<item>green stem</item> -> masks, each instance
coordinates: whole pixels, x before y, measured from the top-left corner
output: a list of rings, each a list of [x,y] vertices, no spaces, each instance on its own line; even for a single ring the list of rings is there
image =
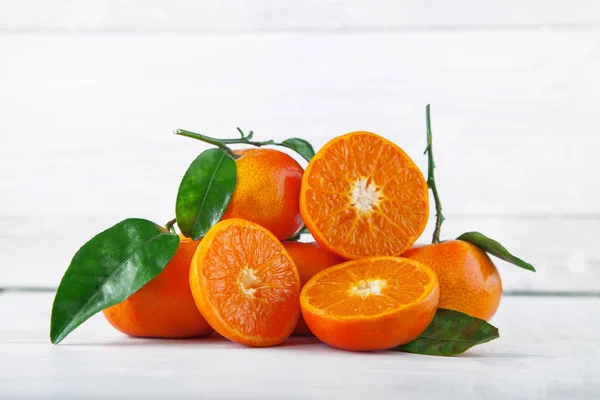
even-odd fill
[[[278,145],[278,143],[272,140],[264,141],[254,141],[250,140],[253,136],[255,132],[251,131],[246,136],[240,128],[236,128],[241,135],[241,138],[222,139],[216,138],[201,134],[181,129],[177,129],[174,134],[199,140],[218,147],[228,152],[228,154],[234,158],[240,158],[226,145],[231,144],[245,144],[258,147],[269,145]]]
[[[435,165],[432,148],[432,138],[430,114],[430,106],[429,103],[426,107],[427,144],[425,152],[428,156],[428,177],[427,182],[428,186],[432,191],[434,198],[436,213],[436,222],[435,229],[433,234],[432,243],[436,244],[440,242],[440,232],[443,221],[444,222],[445,218],[442,213],[442,207],[435,180],[434,173]]]
[[[165,225],[165,229],[169,230],[172,233],[177,234],[176,229],[175,231],[174,224],[176,223],[176,219],[174,217],[172,220],[168,221]]]
[[[239,143],[236,141],[244,139],[220,139],[214,138],[204,135],[181,129],[177,129],[174,133],[176,135],[183,136],[199,140],[204,142],[215,146],[225,151],[234,159],[239,158],[239,156],[233,152],[233,150],[226,145],[228,144]]]

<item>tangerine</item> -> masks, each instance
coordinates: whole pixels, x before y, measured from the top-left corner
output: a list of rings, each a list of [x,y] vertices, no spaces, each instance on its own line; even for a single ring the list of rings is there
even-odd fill
[[[300,209],[303,220],[319,245],[347,259],[355,259],[368,256],[386,255],[391,256],[400,254],[410,247],[422,233],[426,225],[429,213],[428,188],[422,173],[405,152],[395,144],[375,134],[367,132],[352,132],[329,141],[310,161],[303,177],[300,195]]]
[[[478,318],[489,320],[495,313],[499,305],[502,293],[502,282],[497,269],[487,253],[476,245],[460,240],[450,240],[435,244],[414,246],[401,256],[418,261],[430,267],[437,273],[440,284],[440,296],[439,307],[459,311]]]
[[[182,237],[178,248],[172,259],[158,275],[139,290],[122,302],[107,308],[103,312],[109,323],[118,330],[128,335],[138,337],[181,338],[207,336],[212,333],[212,329],[197,309],[189,285],[189,275],[190,263],[199,243],[188,238]]]
[[[191,264],[189,273],[191,290],[198,308],[213,328],[221,335],[238,343],[259,347],[271,346],[283,342],[292,332],[300,315],[299,305],[300,277],[292,259],[283,246],[271,232],[259,225],[242,219],[232,218],[220,222],[211,228],[198,247]]]
[[[237,183],[234,193],[222,219],[237,218],[245,219],[263,226],[273,233],[278,239],[282,240],[292,237],[303,225],[299,208],[299,196],[303,172],[302,167],[292,157],[285,153],[274,149],[251,148],[234,151],[241,156],[235,160],[237,168]]]
[[[302,287],[316,274],[321,271],[332,266],[345,261],[327,250],[322,248],[316,242],[306,243],[291,241],[284,241],[283,245],[292,258],[297,268],[300,278]],[[292,335],[302,336],[313,335],[301,315]]]
[[[303,317],[311,331],[322,341],[334,347],[347,350],[362,351],[384,350],[410,342],[419,336],[427,327],[434,317],[439,298],[439,286],[436,274],[428,267],[416,261],[397,257],[371,257],[346,262],[321,271],[308,281],[302,290],[300,300]]]

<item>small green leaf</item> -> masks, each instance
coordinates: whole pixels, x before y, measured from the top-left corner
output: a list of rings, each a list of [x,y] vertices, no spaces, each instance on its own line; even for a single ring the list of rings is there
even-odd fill
[[[309,162],[315,154],[313,147],[309,142],[303,139],[297,138],[291,138],[287,139],[280,143],[276,143],[276,145],[282,146],[293,150],[299,154]]]
[[[303,226],[296,234],[291,237],[287,239],[284,240],[287,241],[298,241],[301,237],[302,234],[306,234],[310,233],[307,227],[305,226]]]
[[[236,163],[223,149],[209,149],[200,154],[192,163],[186,172],[181,182],[177,196],[176,205],[176,219],[181,232],[187,237],[197,240],[203,237],[213,225],[221,219],[230,201],[236,186]]]
[[[451,356],[460,354],[472,347],[490,341],[499,337],[498,329],[484,320],[456,311],[445,309],[438,309],[433,320],[426,330],[416,339],[395,349],[398,350],[418,354],[442,356]]]
[[[506,248],[496,241],[478,232],[467,232],[458,237],[457,239],[471,243],[479,247],[488,253],[493,255],[503,260],[525,269],[536,272],[535,268],[530,264],[519,258],[511,254]]]
[[[142,219],[126,219],[94,237],[80,248],[73,258],[59,285],[52,308],[50,336],[52,343],[56,344],[63,340],[67,335],[96,313],[106,308],[123,301],[160,273],[173,256],[179,244],[179,235],[170,233],[152,222]]]

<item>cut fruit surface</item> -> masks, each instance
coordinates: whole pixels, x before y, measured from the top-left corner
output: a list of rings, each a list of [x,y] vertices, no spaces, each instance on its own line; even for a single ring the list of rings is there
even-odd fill
[[[386,255],[399,255],[413,244],[425,229],[429,213],[428,190],[426,182],[420,170],[402,149],[388,140],[369,132],[353,132],[330,140],[312,159],[303,176],[300,198],[300,208],[303,219],[316,241],[322,246],[349,260],[367,256]]]
[[[416,261],[394,257],[370,257],[343,263],[324,270],[313,277],[303,288],[300,301],[303,316],[310,330],[322,341],[334,347],[348,350],[367,351],[388,349],[411,341],[424,331],[434,317],[439,299],[439,284],[436,274],[428,267]]]
[[[190,285],[197,307],[212,327],[220,334],[236,342],[253,346],[271,346],[282,342],[291,334],[299,316],[299,302],[300,280],[295,264],[283,246],[271,232],[261,226],[245,220],[233,218],[217,223],[203,239],[192,261],[190,271]]]

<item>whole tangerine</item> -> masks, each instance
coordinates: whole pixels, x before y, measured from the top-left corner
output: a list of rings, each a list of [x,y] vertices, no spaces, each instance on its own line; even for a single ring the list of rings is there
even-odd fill
[[[502,284],[500,276],[496,267],[486,252],[476,245],[460,240],[450,240],[435,244],[413,246],[401,256],[418,261],[428,266],[436,272],[440,285],[440,296],[439,307],[459,311],[478,318],[489,320],[495,313],[499,305],[502,294]]]
[[[189,271],[191,261],[200,242],[182,237],[178,248],[172,259],[158,275],[139,290],[122,302],[113,306],[106,308],[103,312],[109,323],[118,330],[130,336],[139,337],[182,338],[208,336],[214,331],[198,310],[194,301],[189,284]]]
[[[230,202],[222,219],[241,218],[258,224],[264,227],[274,234],[280,241],[292,237],[303,225],[299,205],[299,199],[303,170],[299,163],[286,153],[274,149],[250,148],[235,151],[240,157],[235,160],[237,168],[237,185]]]

